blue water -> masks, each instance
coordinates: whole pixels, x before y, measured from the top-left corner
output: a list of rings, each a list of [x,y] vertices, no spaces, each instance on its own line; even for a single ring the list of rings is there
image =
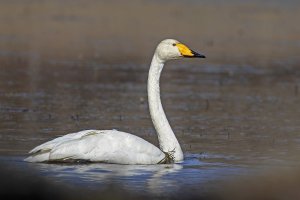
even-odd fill
[[[28,163],[23,161],[23,157],[0,157],[0,163],[16,167],[24,173],[28,172],[32,172],[38,176],[49,180],[56,183],[62,183],[69,186],[79,187],[88,190],[99,190],[104,189],[111,184],[115,184],[133,192],[144,193],[148,193],[152,195],[167,195],[175,192],[181,188],[187,188],[190,190],[210,190],[215,187],[217,182],[221,180],[228,180],[236,176],[249,173],[250,171],[242,165],[236,164],[230,164],[226,162],[239,159],[234,157],[227,157],[220,155],[198,154],[186,154],[185,160],[181,163],[162,165],[129,165],[107,164],[100,163],[86,164],[56,164],[34,163]],[[210,162],[213,159],[218,159],[219,161]]]

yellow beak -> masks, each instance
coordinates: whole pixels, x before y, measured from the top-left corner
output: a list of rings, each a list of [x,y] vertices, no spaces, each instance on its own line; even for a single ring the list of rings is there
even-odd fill
[[[177,43],[176,45],[178,49],[182,56],[191,58],[193,57],[206,58],[205,56],[194,51],[189,48],[185,45],[181,43]]]

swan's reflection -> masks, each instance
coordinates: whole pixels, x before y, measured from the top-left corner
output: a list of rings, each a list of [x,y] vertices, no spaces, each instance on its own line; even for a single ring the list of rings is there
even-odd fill
[[[205,190],[209,187],[214,187],[216,182],[238,175],[247,173],[248,168],[244,168],[236,163],[233,164],[236,158],[212,154],[186,154],[184,162],[178,164],[160,165],[124,165],[96,163],[86,164],[54,164],[28,163],[23,161],[23,157],[0,157],[0,163],[18,168],[26,177],[34,178],[37,175],[57,183],[63,183],[61,188],[64,189],[64,185],[71,186],[76,186],[73,188],[79,188],[87,191],[92,190],[102,191],[106,189],[111,189],[111,186],[119,186],[124,189],[130,191],[148,193],[157,197],[168,197],[173,196],[177,192],[187,188],[191,191]],[[31,173],[25,174],[27,172],[34,172],[33,177]]]
[[[142,192],[146,190],[152,193],[161,193],[166,191],[166,188],[171,187],[175,189],[178,187],[174,179],[168,179],[165,175],[178,172],[183,168],[181,164],[147,165],[129,165],[107,164],[102,163],[80,164],[73,165],[67,164],[45,164],[41,163],[39,164],[35,163],[31,166],[42,175],[47,177],[56,181],[65,182],[73,184],[82,184],[97,188],[111,183],[115,183],[129,190],[140,191]]]

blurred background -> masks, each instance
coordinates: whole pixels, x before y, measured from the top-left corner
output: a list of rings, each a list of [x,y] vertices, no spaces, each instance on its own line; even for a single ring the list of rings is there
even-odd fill
[[[30,194],[38,184],[60,184],[61,194],[74,193],[73,186],[93,195],[89,198],[99,198],[99,189],[105,190],[106,198],[113,193],[120,191],[129,196],[139,198],[133,189],[150,198],[181,198],[178,191],[186,191],[190,196],[204,199],[226,197],[237,194],[234,186],[224,193],[213,192],[219,182],[243,175],[258,176],[250,181],[252,188],[242,187],[236,198],[263,199],[297,199],[300,195],[295,186],[299,185],[300,121],[300,73],[299,69],[300,59],[300,2],[295,0],[255,0],[251,1],[237,0],[196,0],[176,1],[166,0],[158,1],[136,0],[128,1],[114,0],[108,1],[86,0],[0,0],[0,162],[3,167],[3,181],[8,166],[15,168],[16,179],[0,190],[0,194],[11,195],[10,191],[19,187],[15,182],[33,180],[20,194]],[[186,160],[183,164],[154,168],[128,168],[108,167],[104,165],[74,166],[27,164],[22,161],[30,149],[41,143],[62,135],[84,129],[117,129],[135,134],[157,145],[157,140],[148,111],[146,81],[150,62],[157,44],[165,38],[174,38],[206,56],[206,59],[180,60],[167,63],[161,78],[162,100],[168,118],[185,152]],[[274,174],[261,178],[264,172],[274,170]],[[51,192],[42,190],[44,196],[53,197]],[[29,173],[25,178],[24,171]],[[113,198],[121,199],[122,195]],[[284,188],[280,183],[286,183]]]
[[[32,0],[20,1],[10,1],[2,0],[1,5],[1,55],[21,57],[36,62],[40,59],[56,59],[61,58],[80,59],[98,59],[102,61],[116,62],[121,60],[126,61],[134,59],[149,60],[157,43],[165,38],[175,38],[205,52],[210,58],[205,62],[222,64],[227,63],[250,64],[262,67],[271,67],[275,65],[283,65],[286,69],[296,65],[299,60],[299,27],[297,23],[299,16],[299,8],[298,1],[294,0],[281,1],[277,0],[262,1],[256,0],[251,2],[234,0],[224,1],[219,0],[209,1],[188,0],[184,1],[144,1],[136,0],[123,2],[118,0],[108,1],[95,1],[91,0],[85,1],[76,0],[50,1],[36,1]]]

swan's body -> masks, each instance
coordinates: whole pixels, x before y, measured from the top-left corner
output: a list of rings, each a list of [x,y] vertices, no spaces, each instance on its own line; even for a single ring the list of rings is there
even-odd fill
[[[161,72],[166,61],[183,57],[206,57],[191,50],[184,45],[173,39],[168,39],[162,41],[158,46],[154,54],[149,72],[148,81],[148,98],[151,117],[158,136],[160,148],[159,148],[139,137],[131,134],[114,130],[87,130],[69,134],[55,139],[38,146],[29,152],[31,155],[24,161],[33,162],[66,162],[82,160],[93,162],[102,162],[124,164],[155,164],[181,161],[184,158],[183,153],[174,133],[173,132],[164,112],[160,98],[160,94],[159,81]]]
[[[85,130],[75,133],[68,134],[45,143],[33,149],[30,153],[36,153],[32,156],[27,158],[27,161],[35,162],[54,161],[69,161],[84,160],[92,162],[101,162],[127,164],[145,164],[164,163],[165,155],[160,149],[143,139],[131,134],[114,130]]]

